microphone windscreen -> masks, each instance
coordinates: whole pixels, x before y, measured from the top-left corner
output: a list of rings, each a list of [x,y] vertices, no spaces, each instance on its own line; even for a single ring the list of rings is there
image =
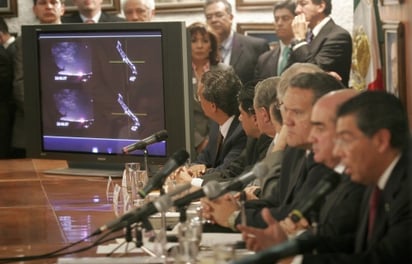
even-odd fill
[[[189,155],[187,151],[183,149],[181,149],[172,154],[172,159],[176,161],[177,164],[182,165],[184,164],[189,157]]]

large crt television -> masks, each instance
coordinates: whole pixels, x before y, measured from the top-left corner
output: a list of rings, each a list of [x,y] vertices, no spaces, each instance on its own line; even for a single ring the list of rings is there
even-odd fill
[[[32,158],[57,159],[67,160],[69,168],[61,172],[71,174],[76,167],[88,169],[121,170],[126,162],[142,162],[147,161],[151,164],[162,165],[176,150],[185,149],[192,154],[192,122],[190,100],[193,94],[189,88],[190,62],[189,43],[184,22],[154,22],[152,23],[112,23],[90,24],[36,25],[22,26],[25,98],[25,114],[27,137],[27,155]],[[168,136],[166,140],[147,146],[146,151],[138,150],[129,154],[122,154],[122,148],[152,135],[161,130],[166,130]]]

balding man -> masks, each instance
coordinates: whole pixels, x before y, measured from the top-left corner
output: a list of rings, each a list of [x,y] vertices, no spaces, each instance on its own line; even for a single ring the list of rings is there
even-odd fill
[[[152,21],[152,20],[155,15],[155,1],[153,0],[126,0],[123,5],[123,12],[127,21],[134,22],[148,22]]]

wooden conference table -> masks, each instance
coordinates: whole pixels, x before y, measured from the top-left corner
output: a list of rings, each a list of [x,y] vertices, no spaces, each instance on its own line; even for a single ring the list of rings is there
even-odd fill
[[[115,218],[112,207],[112,203],[106,197],[107,178],[101,177],[88,177],[47,175],[42,173],[43,170],[67,166],[64,161],[20,159],[14,160],[0,160],[0,258],[23,255],[43,254],[60,248],[85,237],[101,226]],[[71,256],[96,256],[94,248],[89,251]],[[56,263],[56,259],[32,261],[28,263]]]

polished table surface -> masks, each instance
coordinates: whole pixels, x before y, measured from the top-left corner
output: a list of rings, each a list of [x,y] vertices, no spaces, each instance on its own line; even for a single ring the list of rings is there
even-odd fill
[[[25,255],[42,254],[55,250],[70,243],[75,242],[87,236],[101,226],[115,218],[112,207],[112,203],[106,197],[107,178],[101,177],[94,177],[47,175],[42,173],[43,170],[67,166],[64,161],[27,159],[16,159],[14,160],[0,160],[0,258]],[[94,248],[86,252],[73,256],[94,256],[96,249]],[[56,259],[26,262],[29,263],[56,263]]]

